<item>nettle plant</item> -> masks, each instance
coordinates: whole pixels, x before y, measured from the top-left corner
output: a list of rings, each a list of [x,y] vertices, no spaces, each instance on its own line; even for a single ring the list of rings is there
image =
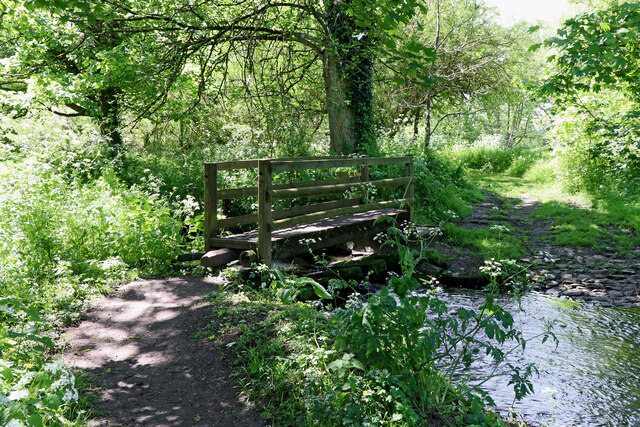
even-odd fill
[[[352,299],[347,307],[336,310],[332,320],[337,330],[335,345],[336,353],[344,355],[332,366],[340,375],[335,387],[338,407],[350,408],[354,417],[360,416],[359,409],[369,400],[391,412],[393,420],[410,424],[426,422],[425,414],[437,413],[446,418],[454,417],[456,423],[501,422],[497,416],[485,414],[485,404],[494,404],[489,395],[480,389],[455,380],[478,358],[489,356],[497,367],[505,361],[506,354],[519,348],[524,349],[526,342],[521,333],[515,326],[512,315],[496,303],[493,292],[488,292],[483,304],[476,310],[459,308],[453,312],[438,296],[437,290],[419,290],[423,284],[415,275],[416,267],[423,259],[428,243],[418,238],[410,224],[389,228],[383,244],[395,247],[399,254],[401,274],[391,276],[389,282],[379,293],[369,296],[366,300]],[[529,377],[536,371],[533,365],[522,367],[509,366],[516,398],[520,399],[534,390]],[[460,396],[467,409],[461,414],[459,410]],[[510,350],[504,350],[506,342],[512,342],[515,347]],[[359,390],[363,383],[370,384],[366,390]]]
[[[76,409],[79,397],[75,377],[61,362],[47,361],[46,355],[54,346],[53,341],[42,332],[46,327],[36,308],[25,305],[15,298],[5,297],[0,299],[0,425],[20,426],[73,425],[71,418],[76,418],[81,415]]]

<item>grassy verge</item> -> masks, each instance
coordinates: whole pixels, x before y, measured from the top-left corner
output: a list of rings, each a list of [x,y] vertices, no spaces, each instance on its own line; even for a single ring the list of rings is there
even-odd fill
[[[335,343],[340,332],[329,312],[321,310],[313,303],[282,304],[259,292],[248,292],[240,295],[233,293],[215,293],[211,295],[214,317],[208,328],[200,333],[223,346],[231,347],[236,358],[237,372],[244,390],[253,402],[258,402],[266,419],[281,425],[402,425],[505,425],[499,416],[486,412],[480,400],[472,397],[463,388],[452,385],[448,378],[430,365],[424,368],[421,374],[411,379],[385,368],[377,368],[361,362],[354,353],[338,352]]]
[[[583,194],[567,194],[562,192],[559,186],[552,183],[535,181],[503,175],[477,175],[473,176],[481,187],[505,197],[520,197],[525,194],[542,202],[530,217],[551,223],[552,244],[579,247],[590,247],[600,250],[614,250],[625,254],[640,245],[638,234],[640,230],[640,202],[610,195],[599,199]]]
[[[503,223],[481,228],[473,229],[469,229],[457,226],[454,224],[447,224],[444,228],[445,234],[454,244],[473,248],[476,253],[486,260],[494,258],[499,260],[508,259],[518,259],[524,256],[526,252],[524,245],[527,238],[515,234],[512,226]]]
[[[411,238],[401,230],[391,227],[384,242],[397,248],[401,274],[391,276],[380,292],[363,297],[354,290],[345,305],[337,305],[330,289],[343,289],[351,285],[339,280],[329,284],[328,290],[307,278],[286,277],[283,273],[262,269],[255,285],[237,279],[229,284],[226,292],[211,294],[214,316],[209,326],[198,334],[232,350],[236,359],[237,371],[246,393],[260,405],[267,419],[280,425],[395,425],[402,426],[425,425],[505,425],[499,416],[486,410],[491,398],[479,388],[469,386],[463,374],[480,355],[489,355],[498,367],[506,355],[504,344],[511,341],[514,348],[523,348],[526,342],[514,325],[512,316],[496,304],[491,293],[477,310],[450,310],[435,291],[418,290],[423,283],[415,274],[417,265],[428,254],[408,248]],[[534,367],[512,367],[515,397],[522,397],[533,389],[528,379]],[[297,301],[304,288],[313,290],[318,299],[310,302]],[[503,267],[497,263],[490,275],[497,291]]]

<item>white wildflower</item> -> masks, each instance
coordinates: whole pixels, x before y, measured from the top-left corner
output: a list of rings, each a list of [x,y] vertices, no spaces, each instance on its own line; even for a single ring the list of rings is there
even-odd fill
[[[65,402],[77,402],[79,397],[77,389],[73,387],[66,390],[64,396],[63,394],[62,400]]]
[[[24,389],[19,389],[21,390],[16,390],[11,392],[7,398],[11,401],[21,400],[25,399],[28,395],[28,391]]]
[[[64,365],[59,361],[55,361],[48,363],[43,366],[43,370],[52,374],[57,374],[61,371],[65,371]]]
[[[496,231],[508,233],[510,232],[509,228],[503,225],[499,225],[495,224],[497,225],[492,225],[489,229],[493,231]]]

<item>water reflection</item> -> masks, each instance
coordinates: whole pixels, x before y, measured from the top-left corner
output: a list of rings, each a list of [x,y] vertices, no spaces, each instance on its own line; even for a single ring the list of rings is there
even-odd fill
[[[512,299],[504,298],[498,302],[510,311],[526,337],[532,337],[544,332],[547,322],[553,322],[553,331],[559,340],[558,346],[550,340],[543,344],[539,338],[527,343],[526,351],[514,352],[508,356],[508,362],[521,365],[534,362],[540,371],[540,376],[533,379],[535,393],[514,404],[514,391],[508,384],[509,377],[500,377],[489,380],[482,386],[492,396],[501,412],[508,413],[511,406],[530,424],[567,426],[574,425],[593,426],[597,425],[640,426],[640,308],[607,308],[575,303],[536,293],[523,296],[520,306]],[[482,294],[468,291],[464,293],[441,293],[440,297],[449,304],[450,309],[479,307],[484,298]],[[473,376],[485,377],[493,371],[489,360],[476,362],[471,368]]]

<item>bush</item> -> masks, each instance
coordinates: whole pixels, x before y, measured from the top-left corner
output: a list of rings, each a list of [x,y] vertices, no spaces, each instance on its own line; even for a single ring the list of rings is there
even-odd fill
[[[540,158],[533,163],[523,176],[526,179],[539,183],[546,183],[554,181],[556,178],[556,160],[552,158]]]
[[[476,310],[450,310],[434,291],[418,290],[422,283],[414,276],[416,265],[425,253],[409,249],[410,231],[393,227],[388,230],[384,243],[398,249],[402,275],[393,275],[381,291],[363,298],[356,294],[341,309],[315,302],[282,305],[273,301],[296,282],[309,283],[310,279],[285,278],[282,274],[275,274],[273,283],[257,292],[212,295],[214,302],[213,313],[219,317],[211,324],[212,331],[203,331],[203,335],[218,339],[236,352],[244,383],[252,398],[264,406],[265,417],[283,425],[347,425],[362,426],[391,425],[504,425],[499,416],[486,412],[485,403],[492,401],[482,390],[465,385],[460,376],[479,355],[489,354],[498,363],[504,360],[505,352],[499,345],[512,341],[516,348],[523,348],[525,343],[510,314],[495,303],[492,294],[488,294],[485,303]],[[533,391],[529,378],[536,369],[530,365],[523,369],[512,366],[512,379],[517,398]],[[255,319],[244,327],[240,319]],[[223,342],[227,336],[235,337],[233,343]]]
[[[555,115],[554,125],[548,134],[553,144],[553,156],[556,161],[556,175],[564,190],[570,192],[585,191],[598,197],[606,197],[623,195],[633,197],[640,195],[640,152],[637,143],[640,132],[640,120],[638,112],[630,111],[626,101],[620,96],[606,92],[606,96],[590,97],[585,96],[582,100],[589,108],[602,109],[604,119],[596,120],[574,108],[570,108]]]
[[[0,163],[0,295],[17,295],[42,307],[71,307],[91,294],[101,290],[110,282],[123,280],[126,270],[137,269],[147,273],[156,273],[169,266],[184,240],[181,235],[182,224],[174,218],[169,205],[155,194],[150,194],[135,186],[129,189],[121,185],[113,173],[105,170],[102,177],[93,182],[83,183],[74,179],[70,182],[46,164],[30,159],[20,163]]]
[[[491,148],[480,146],[453,150],[452,157],[465,166],[471,169],[479,170],[483,172],[492,173],[498,173],[505,172],[511,165],[514,156],[513,152],[499,148]]]
[[[436,222],[453,220],[467,216],[471,214],[470,203],[482,200],[483,196],[478,188],[470,183],[464,169],[460,165],[438,152],[431,150],[424,152],[421,144],[411,138],[400,136],[396,139],[382,138],[380,144],[384,154],[388,156],[395,156],[414,155],[415,192],[417,203],[417,222]]]

